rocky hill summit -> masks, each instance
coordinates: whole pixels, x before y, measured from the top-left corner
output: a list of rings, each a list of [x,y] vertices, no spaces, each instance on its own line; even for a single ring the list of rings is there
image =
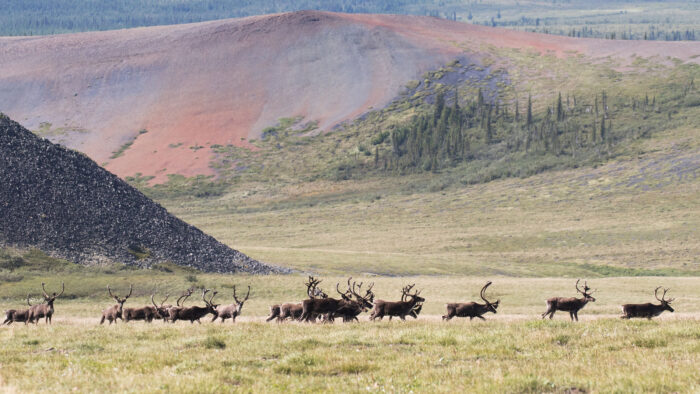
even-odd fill
[[[167,261],[209,272],[231,273],[238,272],[265,274],[284,270],[261,263],[229,247],[170,214],[165,209],[113,174],[100,167],[85,155],[68,149],[36,136],[4,115],[0,113],[0,246],[36,247],[51,255],[88,265],[114,261],[144,267]]]

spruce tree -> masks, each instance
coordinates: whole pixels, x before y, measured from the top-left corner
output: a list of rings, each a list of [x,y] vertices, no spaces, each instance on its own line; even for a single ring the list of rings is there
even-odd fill
[[[556,108],[557,114],[557,121],[562,121],[564,117],[564,112],[562,102],[562,97],[560,91],[559,93],[557,103],[557,110]]]

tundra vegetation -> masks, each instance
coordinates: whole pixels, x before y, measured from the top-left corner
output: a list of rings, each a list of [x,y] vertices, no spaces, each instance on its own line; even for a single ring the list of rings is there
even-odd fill
[[[87,281],[84,276],[67,273],[58,274],[66,283],[66,293],[57,308],[52,326],[14,325],[0,327],[3,390],[32,391],[48,388],[63,391],[135,390],[216,391],[363,391],[368,390],[421,391],[443,391],[462,390],[536,392],[577,390],[596,391],[695,391],[700,385],[695,366],[700,360],[700,330],[697,321],[700,311],[700,278],[639,277],[635,278],[596,278],[597,302],[588,306],[579,323],[571,323],[567,317],[559,316],[550,321],[539,318],[546,295],[572,293],[572,279],[495,277],[488,293],[501,300],[498,312],[486,321],[454,319],[446,323],[439,319],[447,302],[478,297],[485,278],[428,276],[407,278],[373,277],[375,297],[396,300],[408,280],[420,287],[427,300],[418,319],[367,322],[368,314],[360,315],[360,323],[311,324],[296,322],[281,324],[264,322],[269,306],[278,301],[306,298],[301,276],[252,277],[200,274],[198,286],[229,291],[238,283],[249,283],[254,290],[236,324],[210,323],[208,318],[200,324],[149,324],[145,322],[101,326],[95,317],[104,307],[106,281],[123,290],[133,281],[134,290],[129,303],[146,303],[155,289],[176,294],[190,284],[180,274],[134,271],[118,273],[94,273]],[[649,289],[673,283],[675,313],[664,314],[652,321],[620,319],[619,302],[648,302]],[[26,292],[36,289],[35,279],[3,284],[0,308],[26,305]],[[347,277],[324,277],[325,283],[346,283]],[[598,365],[612,365],[616,368],[594,368]]]

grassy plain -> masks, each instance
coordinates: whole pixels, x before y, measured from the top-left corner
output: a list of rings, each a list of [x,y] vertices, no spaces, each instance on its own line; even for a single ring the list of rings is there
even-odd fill
[[[367,273],[391,275],[435,274],[439,275],[574,276],[696,275],[700,270],[700,245],[697,230],[700,226],[700,139],[695,124],[668,130],[626,146],[615,161],[592,167],[548,172],[524,179],[514,178],[467,186],[452,181],[455,174],[449,169],[440,174],[430,173],[337,182],[325,181],[271,184],[250,182],[236,185],[231,193],[212,199],[181,198],[160,200],[170,211],[226,243],[262,261],[320,273]]]
[[[147,302],[145,295],[153,289],[180,289],[188,283],[181,274],[161,274],[138,272],[127,274],[101,274],[90,277],[67,274],[55,279],[66,280],[68,297],[56,301],[56,315],[53,326],[25,326],[21,324],[0,328],[0,387],[6,391],[116,391],[209,392],[234,391],[245,392],[310,391],[350,392],[370,391],[419,392],[452,392],[456,391],[515,392],[620,391],[691,392],[700,389],[700,377],[695,366],[700,360],[700,278],[607,278],[588,281],[598,291],[596,303],[588,305],[581,313],[581,323],[571,323],[561,313],[552,321],[539,320],[547,296],[573,294],[573,279],[520,279],[495,277],[490,294],[502,300],[499,315],[488,314],[486,322],[457,319],[445,324],[439,320],[445,302],[475,300],[485,278],[439,277],[373,278],[378,297],[395,299],[403,283],[416,282],[427,299],[423,315],[416,321],[366,322],[328,325],[264,323],[263,318],[272,302],[299,300],[303,295],[303,276],[261,277],[197,275],[197,284],[219,288],[223,295],[231,291],[223,286],[252,284],[253,294],[237,324],[204,323],[200,325],[132,322],[110,326],[98,326],[100,310],[111,304],[102,285],[108,281],[121,292],[129,281],[137,283],[135,296],[126,303],[133,306]],[[677,312],[653,321],[623,321],[617,318],[621,302],[650,302],[654,286],[669,285]],[[21,305],[24,293],[37,290],[37,282],[28,279],[3,287],[2,308]],[[329,290],[342,277],[327,277],[322,284]],[[188,304],[202,304],[191,299]]]

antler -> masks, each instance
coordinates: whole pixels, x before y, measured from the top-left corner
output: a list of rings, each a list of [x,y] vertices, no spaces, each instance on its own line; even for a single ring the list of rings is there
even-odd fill
[[[156,309],[159,309],[159,306],[155,303],[154,298],[155,294],[152,294],[151,299],[152,303]],[[161,305],[162,307],[162,304]]]
[[[110,285],[108,285],[108,292],[110,296],[111,297],[115,299],[115,300],[119,298],[118,297],[113,295],[111,291]]]
[[[490,281],[489,280],[481,290],[480,292],[480,296],[487,304],[491,304],[490,303],[485,297],[485,293],[486,289],[493,283]]]
[[[208,292],[211,290],[209,289],[203,288],[202,297],[203,301],[206,303],[207,301],[205,297]]]
[[[58,298],[59,297],[64,293],[65,289],[65,284],[63,281],[62,285],[62,289],[61,294],[60,292],[57,296],[54,292],[54,298]]]
[[[30,294],[28,294],[27,297],[27,303],[31,308],[32,304],[30,302]]]
[[[184,294],[178,298],[177,302],[177,306],[182,306],[181,303],[184,305],[184,301],[192,294],[193,290],[194,289],[190,288],[186,290],[185,294]]]
[[[42,287],[43,293],[45,298],[50,298],[45,289],[45,283],[42,282]]]
[[[248,290],[246,295],[244,299],[241,301],[237,298],[236,293],[236,287],[234,284],[233,289],[233,296],[236,303],[241,304],[248,300],[250,294],[251,288],[249,284],[248,286]]]
[[[404,302],[406,297],[408,297],[411,289],[416,285],[414,284],[410,285],[408,285],[403,288],[402,291],[402,296],[401,301]]]
[[[309,276],[309,282],[306,283],[307,289],[307,294],[310,298],[315,299],[318,295],[322,298],[326,298],[328,296],[319,288],[317,288],[317,285],[322,282],[322,280],[318,280],[313,277],[314,276]]]
[[[578,279],[575,285],[577,291],[580,292],[580,293],[585,295],[586,294],[585,291],[580,291],[582,290],[578,287],[578,285],[580,281],[580,279]],[[584,285],[584,290],[587,286],[588,285]]]
[[[667,300],[665,299],[666,293],[671,289],[669,288],[665,288],[662,296],[660,300],[658,297],[658,290],[662,288],[661,286],[660,286],[655,289],[655,296],[657,300],[663,303],[668,303],[672,302],[675,298],[674,298]]]
[[[336,290],[341,296],[341,297],[345,299],[348,298],[348,292],[349,290],[344,293],[339,290],[339,283],[337,283],[336,286]]]
[[[133,284],[130,284],[130,289],[128,295],[125,296],[124,300],[128,299],[132,294],[133,288]]]
[[[213,304],[213,299],[218,293],[217,291],[213,291],[211,296],[209,300],[207,302],[205,299],[205,303],[210,306],[214,305]]]
[[[168,297],[169,299],[169,294],[166,294],[166,296],[162,301],[160,304],[161,309],[162,308],[165,301],[167,301]]]

